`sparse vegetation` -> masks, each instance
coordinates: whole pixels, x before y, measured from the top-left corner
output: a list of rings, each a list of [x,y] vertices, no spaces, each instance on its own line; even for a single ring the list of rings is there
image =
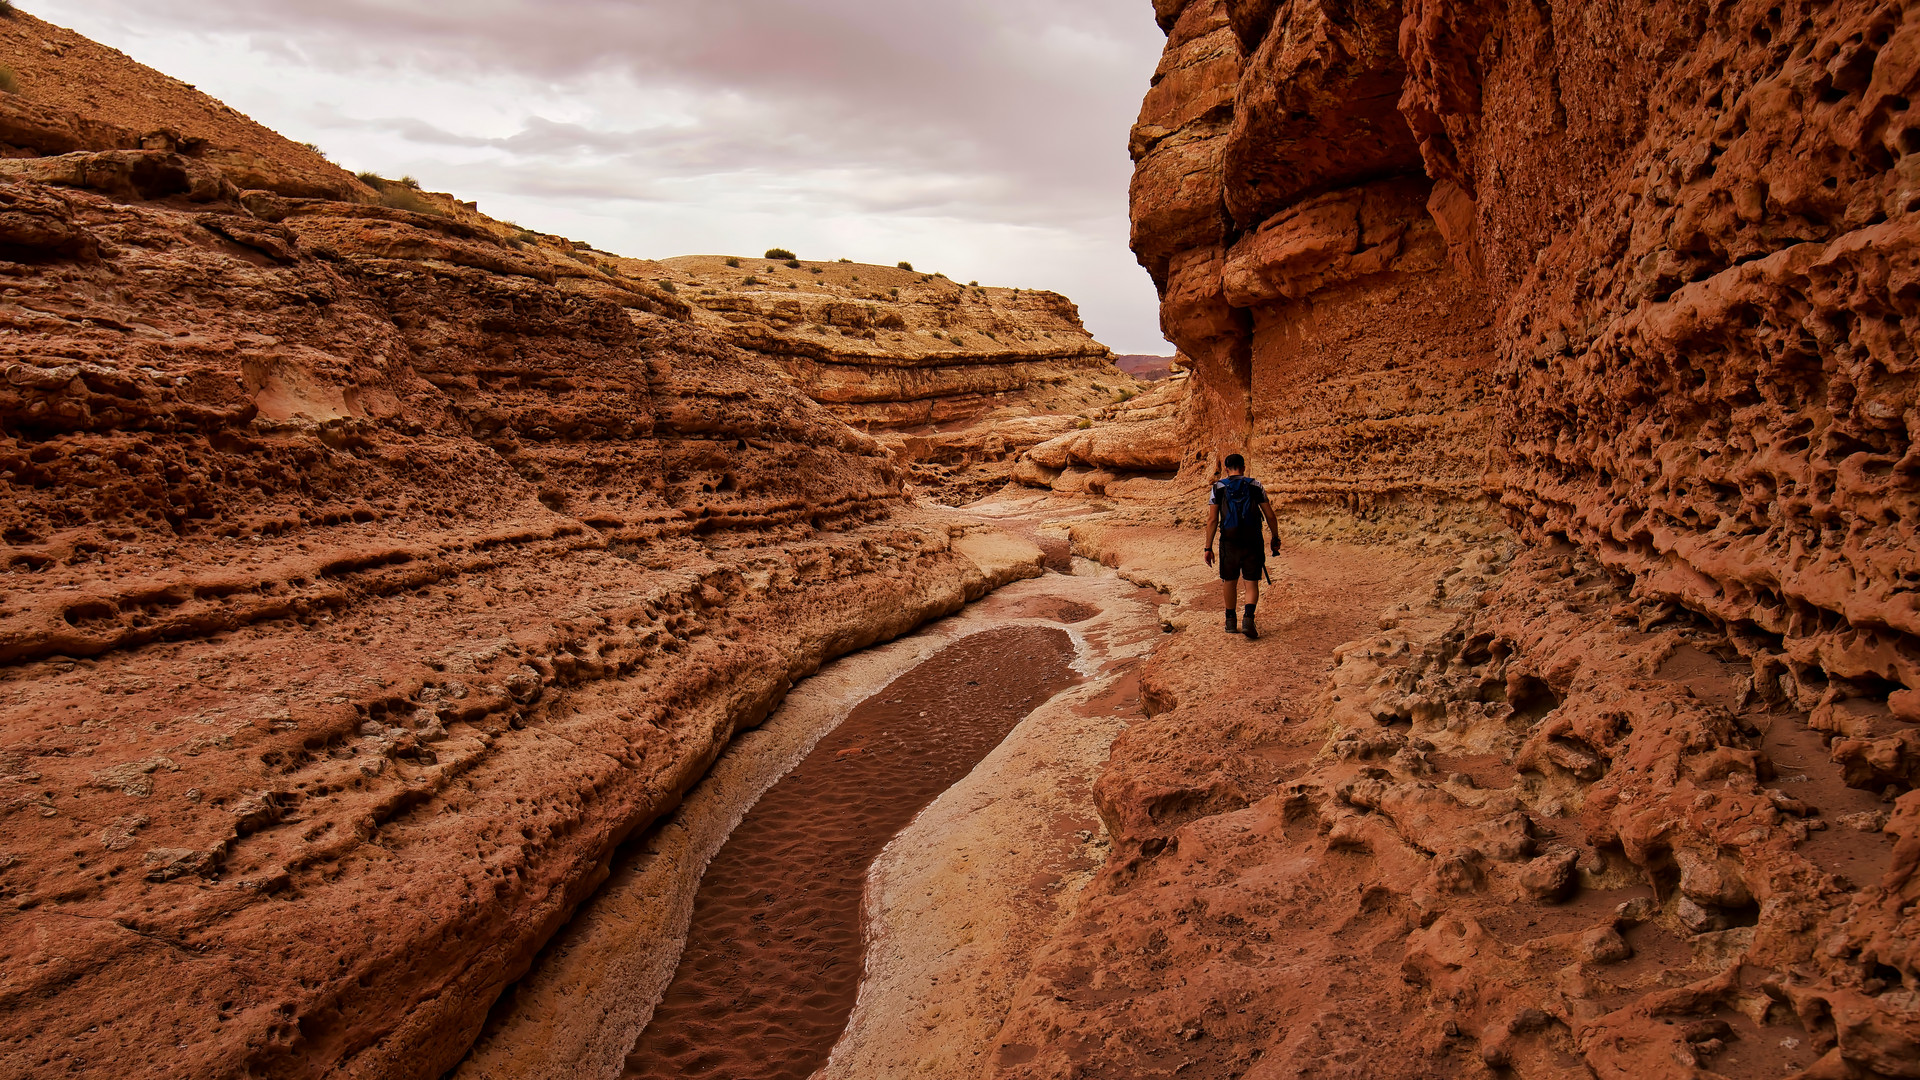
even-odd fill
[[[765,253],[764,258],[775,261],[788,260],[794,260],[798,257],[792,252],[783,248],[770,248]]]
[[[1124,403],[1131,400],[1137,396],[1137,391],[1130,388],[1122,389],[1119,395],[1119,400]]]
[[[941,272],[935,272],[932,276],[943,280],[947,280],[947,275]]]
[[[791,290],[797,290],[798,288],[797,284],[793,283],[789,283],[788,288]]]
[[[890,294],[893,298],[897,298],[899,295],[899,290],[896,286],[889,290]]]
[[[802,264],[797,259],[789,259],[784,265],[791,269],[800,269]]]
[[[311,142],[302,142],[297,144],[315,154],[325,160],[330,160],[327,155],[318,145]]]
[[[1090,429],[1093,425],[1092,419],[1082,418],[1075,425],[1076,429],[1081,430],[1085,430]]]
[[[741,268],[741,263],[739,259],[734,257],[730,257],[725,260],[725,265],[731,268]]]
[[[0,65],[0,91],[10,94],[18,94],[18,78],[16,73],[10,66]],[[5,17],[12,17],[12,10],[11,5],[7,5],[4,12]],[[0,0],[1,4],[6,0]]]
[[[845,264],[850,264],[854,261],[849,258],[844,258],[844,257],[837,260],[838,263]]]
[[[979,288],[980,283],[976,280],[974,280],[969,282],[970,287]]]
[[[675,294],[679,291],[677,285],[672,281],[663,279],[658,283],[660,288],[664,291],[670,294]]]
[[[824,273],[823,269],[819,267],[813,267],[810,272],[816,275],[820,275]]]
[[[9,18],[13,18],[18,12],[18,10],[11,0],[0,0],[0,17]],[[10,86],[6,88],[9,93],[14,92]],[[7,73],[9,77],[12,75],[10,68]]]
[[[381,191],[381,204],[390,208],[421,214],[435,216],[445,216],[446,212],[424,198],[412,188],[395,184]]]
[[[756,286],[761,284],[761,279],[753,275],[749,275],[743,280],[743,285],[750,286]]]
[[[419,190],[421,186],[419,181],[414,177],[410,175],[403,175],[398,182],[401,185],[414,190]]]
[[[902,261],[897,264],[898,269],[910,272],[913,272],[914,268],[910,261]]]
[[[955,334],[948,339],[954,346],[964,346],[964,340]]]
[[[357,179],[368,186],[377,189],[383,187],[387,182],[376,173],[369,171],[360,171],[355,174]]]

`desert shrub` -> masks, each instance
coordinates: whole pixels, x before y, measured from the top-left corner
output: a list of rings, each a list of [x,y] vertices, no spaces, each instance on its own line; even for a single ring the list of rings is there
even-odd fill
[[[1137,392],[1130,388],[1121,391],[1118,399],[1122,402],[1130,401],[1137,396]]]
[[[797,290],[798,287],[797,284],[791,283],[787,286],[791,290]]]
[[[330,160],[327,155],[318,145],[311,142],[303,142],[296,144],[324,159]]]
[[[975,288],[979,288],[979,282],[976,280],[970,281],[969,286]]]
[[[949,336],[949,341],[956,346],[964,346],[964,340],[957,335]]]
[[[399,185],[415,190],[419,190],[421,185],[417,179],[410,175],[403,175],[398,181]]]
[[[860,277],[856,275],[857,276],[853,276],[851,280],[854,282],[860,282]]]
[[[941,272],[935,272],[932,276],[943,280],[947,280],[947,275]]]
[[[837,260],[838,263],[845,264],[850,264],[854,261],[849,258],[844,258],[844,257]]]
[[[672,280],[661,280],[658,284],[661,289],[670,294],[675,294],[679,291],[677,286]]]
[[[761,279],[754,275],[750,275],[744,279],[743,284],[749,286],[755,286],[761,284]]]
[[[894,287],[889,290],[891,296],[895,298],[899,297],[899,289],[896,287]]]
[[[739,259],[734,257],[730,257],[725,260],[725,265],[731,268],[741,268],[741,263]]]
[[[409,212],[435,216],[445,216],[445,211],[436,206],[421,196],[416,190],[395,184],[382,190],[380,196],[381,205]]]
[[[1092,420],[1085,418],[1081,418],[1074,427],[1079,430],[1085,430],[1090,429],[1093,425]]]
[[[362,171],[355,174],[357,179],[368,186],[377,189],[384,187],[387,181],[374,172],[368,171]]]
[[[539,235],[528,230],[520,230],[514,238],[523,244],[534,245],[539,242]]]
[[[1105,393],[1108,389],[1105,385],[1098,382],[1094,382],[1090,384],[1092,389],[1098,392]]]
[[[784,264],[791,269],[800,269],[802,264],[796,260],[791,259]]]
[[[794,260],[798,257],[792,252],[783,248],[770,248],[765,253],[764,258],[775,261],[790,260]]]
[[[910,261],[902,261],[897,264],[897,268],[910,272],[914,269]]]
[[[0,0],[0,17],[12,18],[16,15],[18,10],[11,0]],[[7,92],[14,92],[11,87],[7,87]],[[12,74],[9,69],[8,74]]]
[[[820,275],[824,273],[823,269],[817,267],[813,267],[810,272],[816,275]]]

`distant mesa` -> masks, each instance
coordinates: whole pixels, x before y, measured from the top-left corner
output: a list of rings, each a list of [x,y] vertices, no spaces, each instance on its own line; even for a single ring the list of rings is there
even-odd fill
[[[1115,367],[1137,379],[1145,381],[1155,381],[1169,377],[1172,371],[1174,357],[1145,354],[1119,355],[1114,358]]]

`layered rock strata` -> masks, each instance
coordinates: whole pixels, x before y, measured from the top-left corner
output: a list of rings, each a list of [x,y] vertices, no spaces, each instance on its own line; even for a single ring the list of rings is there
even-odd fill
[[[497,997],[604,877],[618,844],[674,805],[740,727],[755,723],[819,663],[945,613],[1039,563],[967,558],[948,524],[907,513],[901,470],[887,450],[794,390],[766,360],[697,325],[678,298],[556,238],[518,234],[441,195],[396,196],[339,174],[341,200],[303,197],[305,163],[259,188],[207,144],[81,150],[11,135],[0,178],[0,688],[0,1074],[437,1077],[461,1058]]]
[[[878,438],[906,464],[915,483],[947,502],[967,502],[1003,485],[1020,453],[1091,418],[1099,409],[1138,394],[1143,384],[1114,367],[1111,353],[1087,332],[1072,301],[1054,292],[957,284],[940,275],[859,263],[683,256],[658,262],[620,261],[621,271],[672,290],[690,305],[697,323],[770,360],[797,387],[847,423]]]

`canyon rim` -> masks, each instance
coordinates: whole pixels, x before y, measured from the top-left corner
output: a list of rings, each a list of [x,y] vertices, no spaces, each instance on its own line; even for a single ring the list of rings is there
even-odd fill
[[[677,950],[666,891],[697,883],[703,855],[646,878],[664,828],[725,833],[696,813],[760,766],[813,745],[780,711],[791,690],[843,655],[877,670],[995,618],[1065,628],[1086,668],[879,856],[862,913],[873,966],[826,1075],[978,1077],[1787,1077],[1840,1080],[1920,1076],[1920,477],[1912,327],[1920,309],[1920,3],[1764,0],[1140,0],[1168,37],[1130,141],[1132,249],[1158,288],[1173,372],[1146,382],[1117,367],[1066,297],[861,264],[739,255],[635,258],[492,219],[458,197],[343,169],[186,85],[21,11],[0,26],[0,508],[0,1077],[431,1077],[615,1071],[652,1004],[578,974],[611,941]],[[1241,452],[1278,502],[1286,541],[1256,642],[1223,635],[1197,532],[1208,484]],[[836,666],[793,701],[822,716],[857,677]]]

